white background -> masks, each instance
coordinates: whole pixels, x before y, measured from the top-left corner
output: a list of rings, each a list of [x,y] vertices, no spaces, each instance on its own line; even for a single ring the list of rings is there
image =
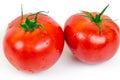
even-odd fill
[[[105,14],[106,14],[112,18],[120,27],[120,4],[119,0],[2,0],[0,3],[0,80],[120,80],[120,47],[119,49],[115,56],[108,61],[100,64],[92,65],[85,64],[78,61],[73,57],[70,51],[66,45],[65,46],[64,50],[62,55],[55,65],[53,66],[49,69],[43,72],[32,74],[30,74],[16,70],[7,60],[4,55],[2,44],[4,35],[8,24],[9,23],[18,16],[21,15],[21,10],[20,8],[22,3],[24,8],[24,13],[35,12],[42,10],[47,11],[49,11],[48,15],[50,16],[60,24],[63,29],[63,27],[65,22],[68,18],[71,15],[80,12],[80,10],[93,11],[95,11],[100,12],[107,4],[111,4],[110,5],[106,11]]]

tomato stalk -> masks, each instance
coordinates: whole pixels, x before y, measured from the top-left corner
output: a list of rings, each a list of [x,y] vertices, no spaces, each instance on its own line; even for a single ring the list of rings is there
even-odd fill
[[[89,16],[85,16],[86,17],[88,18],[97,25],[100,31],[100,35],[102,33],[102,27],[100,26],[100,24],[102,20],[101,17],[105,11],[108,8],[109,4],[101,12],[97,14],[96,15],[95,17],[92,15],[92,13],[86,11],[81,11],[83,12]],[[106,20],[109,20],[109,19],[106,19]],[[105,20],[104,18],[103,20]],[[84,16],[84,15],[83,15]]]
[[[37,28],[39,27],[45,32],[44,26],[42,24],[38,24],[37,21],[38,15],[43,13],[44,12],[46,11],[40,11],[34,14],[31,14],[26,17],[25,22],[23,22],[23,9],[21,5],[21,21],[20,26],[26,31],[32,31]],[[29,17],[31,16],[35,16],[34,19],[30,20]]]

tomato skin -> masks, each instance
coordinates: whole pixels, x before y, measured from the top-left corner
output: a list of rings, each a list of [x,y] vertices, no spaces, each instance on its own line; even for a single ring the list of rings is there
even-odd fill
[[[103,62],[108,60],[115,55],[115,54],[119,47],[119,36],[120,38],[119,32],[120,34],[119,27],[111,20],[105,20],[101,21],[100,27],[101,25],[102,29],[102,33],[100,35],[100,31],[97,25],[88,18],[84,16],[81,15],[84,13],[73,14],[70,18],[69,17],[65,24],[64,31],[65,38],[68,45],[74,56],[81,61],[85,63],[92,64],[102,63]],[[108,16],[104,15],[102,15],[101,18],[109,18]],[[96,12],[92,12],[92,15],[96,16],[97,13]]]
[[[56,63],[56,62],[59,58],[61,56],[64,44],[64,35],[62,30],[60,26],[50,17],[44,14],[39,14],[38,17],[37,23],[39,23],[43,25],[46,31],[45,33],[41,28],[37,28],[33,31],[26,31],[22,28],[20,27],[20,23],[21,17],[19,17],[12,21],[8,26],[4,39],[3,44],[5,55],[10,63],[19,70],[21,70],[27,72],[33,73],[42,71],[46,70],[52,66],[52,65]],[[24,19],[30,14],[23,15]],[[35,17],[31,16],[30,18],[31,20]]]

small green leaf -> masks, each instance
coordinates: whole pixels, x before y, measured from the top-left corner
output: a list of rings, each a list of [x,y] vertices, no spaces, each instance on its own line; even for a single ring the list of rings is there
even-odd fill
[[[81,11],[85,13],[86,13],[91,20],[94,21],[94,17],[91,13],[86,11]]]
[[[31,21],[27,18],[26,17],[25,24],[27,24],[29,27],[31,25]]]
[[[113,20],[109,18],[104,18],[102,19],[101,20],[101,21],[106,20]]]
[[[46,34],[46,31],[43,25],[41,24],[37,24],[38,28],[39,26]]]
[[[28,31],[28,29],[26,24],[20,24],[21,27],[26,31]]]
[[[101,12],[99,15],[100,17],[102,15],[109,6],[109,3]]]

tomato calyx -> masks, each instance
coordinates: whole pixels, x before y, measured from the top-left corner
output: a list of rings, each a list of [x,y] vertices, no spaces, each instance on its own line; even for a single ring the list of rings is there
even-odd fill
[[[21,21],[20,26],[26,31],[32,31],[37,28],[40,27],[45,33],[46,31],[43,25],[41,24],[39,24],[37,23],[38,15],[44,13],[42,12],[47,13],[44,11],[40,11],[36,13],[28,15],[25,20],[24,22],[23,19],[23,9],[21,5]],[[30,20],[29,17],[31,16],[35,16],[34,19]]]
[[[101,19],[101,17],[107,8],[108,8],[109,4],[99,13],[98,14],[97,13],[95,17],[92,15],[93,14],[87,11],[81,11],[86,14],[87,14],[87,16],[85,15],[81,15],[88,18],[97,25],[100,31],[100,35],[102,32],[102,27],[100,25],[101,21],[104,20],[112,20],[110,19]]]

